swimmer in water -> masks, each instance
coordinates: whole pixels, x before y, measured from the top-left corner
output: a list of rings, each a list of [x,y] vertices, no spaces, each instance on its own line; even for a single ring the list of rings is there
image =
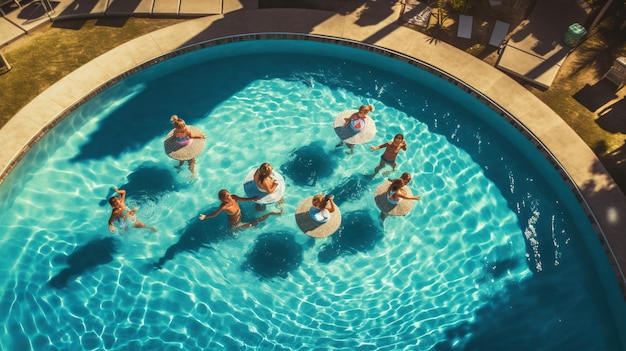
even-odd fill
[[[138,220],[135,215],[137,208],[129,209],[125,204],[126,190],[120,190],[116,187],[114,187],[114,191],[121,196],[114,196],[109,199],[109,203],[112,208],[112,212],[108,221],[110,233],[115,231],[114,221],[123,222],[127,222],[124,224],[132,223],[135,228],[146,228],[154,232],[158,231],[155,227],[149,226]]]
[[[242,218],[241,209],[238,203],[239,201],[245,202],[256,201],[261,198],[258,196],[250,198],[246,198],[240,197],[234,194],[230,194],[227,190],[223,189],[218,192],[218,197],[221,202],[220,206],[213,212],[209,214],[200,214],[198,219],[203,220],[215,217],[222,211],[227,214],[231,227],[236,228],[247,228],[252,227],[263,221],[272,215],[282,215],[282,210],[279,212],[270,212],[250,222],[242,222]]]
[[[397,167],[396,159],[400,151],[402,150],[406,151],[406,143],[403,134],[397,134],[392,141],[382,144],[378,146],[372,146],[370,149],[373,151],[385,148],[385,151],[381,157],[381,160],[379,166],[375,168],[374,173],[368,176],[373,178],[381,169],[388,165],[392,165],[392,171],[395,171],[396,165]],[[387,172],[382,174],[387,174]]]
[[[256,170],[253,177],[256,185],[259,190],[266,193],[270,193],[274,192],[277,188],[278,184],[277,180],[272,177],[273,169],[269,163],[265,162]]]
[[[328,221],[331,217],[331,213],[335,211],[335,205],[333,200],[334,196],[332,195],[325,195],[318,194],[312,197],[312,206],[309,211],[310,216],[315,222],[320,223],[324,223]]]

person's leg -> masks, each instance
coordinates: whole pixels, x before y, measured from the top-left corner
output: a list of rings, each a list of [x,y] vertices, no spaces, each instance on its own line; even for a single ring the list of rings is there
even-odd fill
[[[182,167],[185,161],[179,161],[179,162],[178,166],[175,166],[175,168],[179,168]]]
[[[346,144],[349,149],[346,153],[349,154],[353,154],[353,150],[354,146],[353,144],[346,143]]]
[[[339,147],[343,145],[344,144],[343,140],[339,140],[341,141],[339,143],[335,145],[335,147]]]
[[[283,211],[282,209],[278,212],[271,212],[264,215],[248,223],[245,224],[250,226],[249,227],[255,226],[260,223],[262,222],[272,215],[282,215]]]
[[[189,169],[191,173],[191,178],[193,178],[195,174],[195,165],[196,161],[194,157],[193,159],[189,160],[188,159]]]
[[[134,227],[137,228],[146,228],[152,231],[153,232],[157,232],[157,230],[155,227],[149,226],[148,226],[144,223],[138,220],[136,220],[134,224]]]
[[[395,162],[391,164],[392,168],[392,171],[388,171],[381,173],[386,176],[387,175],[393,172],[393,170],[394,172],[397,165]]]
[[[374,170],[373,174],[370,176],[372,177],[378,174],[378,173],[381,169],[385,167],[386,163],[385,162],[381,160],[381,162],[379,164]]]

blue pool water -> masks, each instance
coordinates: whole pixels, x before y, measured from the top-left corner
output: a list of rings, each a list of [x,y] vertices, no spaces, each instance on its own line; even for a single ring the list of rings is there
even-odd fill
[[[618,316],[626,310],[614,277],[590,224],[569,189],[535,147],[492,111],[451,84],[407,64],[355,48],[312,42],[266,40],[222,45],[181,55],[150,67],[117,83],[72,112],[28,153],[0,188],[2,283],[0,345],[7,350],[81,349],[90,350],[329,350],[621,350],[624,327]],[[231,233],[225,215],[199,222],[197,215],[217,208],[217,192],[223,188],[241,196],[245,174],[266,160],[288,181],[282,213],[252,228]],[[387,141],[397,133],[405,134],[409,149],[400,155],[394,177],[405,171],[413,173],[412,192],[423,196],[408,216],[380,220],[372,192],[386,177],[366,178],[378,163],[380,154],[368,148]],[[207,133],[207,151],[197,158],[197,177],[190,179],[188,170],[177,171],[163,150],[163,139],[171,127],[169,118],[174,113]],[[295,223],[295,208],[303,198],[318,193],[333,193],[343,215],[342,228],[330,238],[314,240],[301,233]],[[338,142],[331,126],[336,113],[372,103],[378,131],[370,145],[356,145],[352,156],[333,146]],[[109,197],[115,185],[127,190],[129,206],[139,206],[138,217],[159,229],[157,233],[136,229],[108,233]],[[263,215],[248,203],[242,205],[245,220]]]

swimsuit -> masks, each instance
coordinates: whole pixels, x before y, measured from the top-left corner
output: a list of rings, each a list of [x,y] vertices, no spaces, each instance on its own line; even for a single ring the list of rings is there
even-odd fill
[[[394,164],[395,162],[395,160],[389,160],[385,159],[382,155],[381,157],[381,161],[386,163],[389,164]]]
[[[319,223],[323,223],[327,222],[330,218],[330,212],[326,209],[321,210],[317,208],[313,207],[311,207],[309,211],[309,213],[311,217],[315,222]]]
[[[188,136],[186,136],[182,138],[176,137],[175,138],[176,143],[180,145],[181,146],[186,146],[191,143],[192,139]]]
[[[358,132],[359,132],[365,128],[365,120],[357,116],[356,118],[352,117],[351,118],[349,122],[350,127],[353,131]]]
[[[229,222],[232,224],[230,225],[236,226],[240,224],[242,218],[241,213],[241,209],[238,209],[238,211],[232,214],[226,212],[228,216]]]
[[[394,191],[389,191],[387,194],[387,198],[388,202],[394,205],[396,205],[403,199],[399,198],[398,200],[392,200],[391,197],[392,197],[397,193]]]
[[[122,223],[124,222],[134,224],[137,220],[135,216],[130,214],[131,211],[127,206],[122,212],[116,219],[118,222]]]

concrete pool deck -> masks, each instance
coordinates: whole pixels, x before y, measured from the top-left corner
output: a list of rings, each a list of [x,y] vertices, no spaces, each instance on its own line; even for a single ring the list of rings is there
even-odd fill
[[[194,19],[142,36],[106,53],[68,75],[41,94],[16,114],[0,131],[0,139],[4,141],[4,146],[0,152],[0,181],[4,179],[23,154],[41,137],[42,133],[50,129],[64,112],[86,97],[95,95],[101,85],[139,65],[152,61],[156,58],[186,46],[215,38],[252,33],[277,32],[311,34],[341,38],[378,46],[415,58],[448,73],[478,91],[520,121],[557,159],[581,193],[581,202],[588,204],[593,216],[592,220],[602,229],[600,238],[615,269],[622,291],[626,292],[626,283],[623,272],[626,268],[626,198],[592,151],[576,133],[553,111],[536,97],[507,75],[488,64],[454,47],[397,24],[401,9],[399,4],[385,12],[365,8],[346,14],[317,10],[285,9],[258,9],[241,5],[235,0],[226,0],[224,7],[235,11]]]

